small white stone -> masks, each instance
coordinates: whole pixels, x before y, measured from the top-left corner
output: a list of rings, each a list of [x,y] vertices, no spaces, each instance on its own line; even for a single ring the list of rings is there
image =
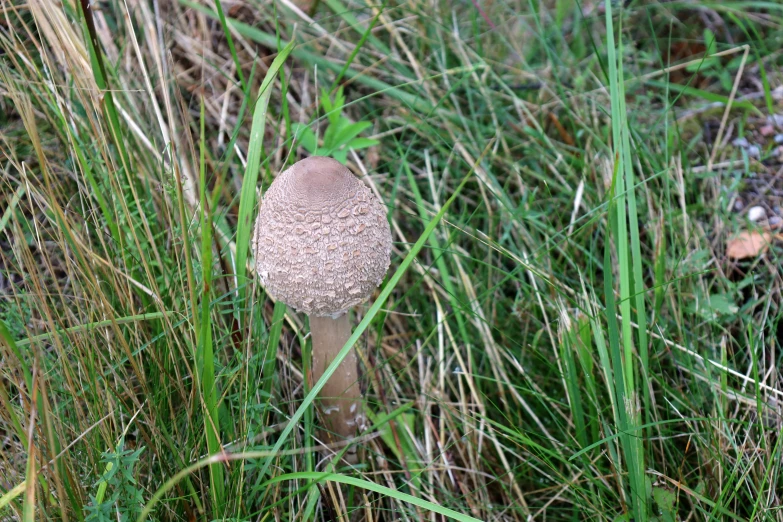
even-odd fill
[[[748,218],[751,222],[757,222],[762,220],[766,218],[766,212],[764,208],[760,206],[754,206],[749,209],[747,214]]]

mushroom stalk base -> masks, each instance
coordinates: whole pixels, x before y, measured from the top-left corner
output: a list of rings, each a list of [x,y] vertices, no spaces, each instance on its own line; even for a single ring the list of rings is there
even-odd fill
[[[353,347],[319,393],[319,408],[325,429],[321,439],[329,443],[342,441],[355,437],[357,430],[364,425],[358,369],[358,361],[355,349]],[[310,316],[310,326],[312,341],[312,363],[313,383],[318,381],[351,336],[351,325],[347,313],[335,318]],[[346,461],[355,463],[357,459],[354,447],[350,448],[344,457]]]

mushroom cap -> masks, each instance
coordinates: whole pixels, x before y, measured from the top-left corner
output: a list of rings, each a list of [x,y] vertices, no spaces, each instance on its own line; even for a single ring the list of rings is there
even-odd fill
[[[257,271],[269,294],[299,311],[316,316],[338,316],[352,307],[365,301],[382,281],[390,265],[391,233],[384,206],[374,195],[371,190],[338,161],[325,157],[310,157],[294,164],[275,179],[265,194],[256,222],[253,243]]]

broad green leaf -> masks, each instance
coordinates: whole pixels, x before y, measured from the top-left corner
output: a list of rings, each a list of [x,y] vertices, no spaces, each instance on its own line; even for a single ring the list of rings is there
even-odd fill
[[[316,137],[312,129],[304,123],[293,123],[292,128],[296,141],[306,149],[311,154],[315,154],[317,147],[317,142]]]
[[[349,143],[348,142],[347,148],[357,150],[367,148],[379,144],[379,141],[374,139],[368,138],[356,138]]]
[[[332,157],[338,161],[343,164],[346,164],[347,160],[347,157],[348,149],[340,149],[342,150],[333,151],[331,154]]]
[[[352,123],[353,124],[342,125],[334,137],[334,146],[339,147],[348,143],[354,138],[358,136],[361,132],[372,126],[372,122],[363,121]]]

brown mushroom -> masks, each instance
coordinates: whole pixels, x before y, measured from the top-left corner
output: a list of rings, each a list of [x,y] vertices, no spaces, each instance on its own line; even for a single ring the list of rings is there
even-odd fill
[[[277,177],[266,192],[256,222],[253,245],[257,271],[266,289],[272,296],[309,316],[312,340],[313,378],[316,382],[351,336],[351,328],[347,310],[367,300],[383,279],[390,265],[391,234],[384,206],[365,185],[338,161],[325,157],[310,157],[296,163]],[[355,350],[351,350],[319,394],[320,410],[330,441],[352,438],[365,424],[358,378],[358,362]]]

